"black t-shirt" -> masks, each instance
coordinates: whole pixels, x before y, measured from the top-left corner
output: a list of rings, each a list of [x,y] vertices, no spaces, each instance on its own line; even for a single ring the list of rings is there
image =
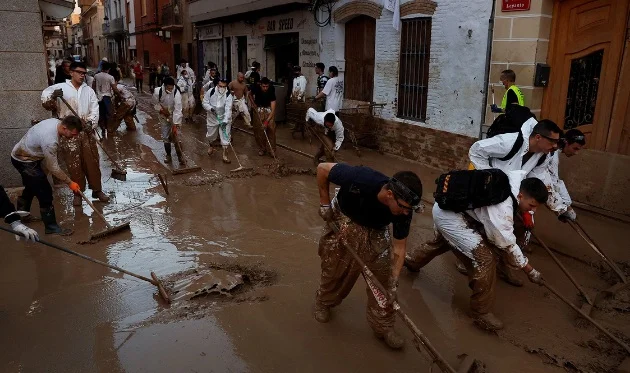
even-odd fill
[[[518,98],[516,94],[513,90],[508,90],[506,104],[518,104],[519,103]]]
[[[270,85],[268,90],[264,93],[260,85],[255,85],[252,89],[252,93],[254,96],[254,101],[257,107],[270,107],[272,101],[276,101],[275,89],[273,85]]]
[[[56,73],[54,83],[55,84],[62,83],[69,79],[71,79],[71,76],[65,73],[65,72],[61,66],[59,66],[58,68],[57,66]]]
[[[257,71],[252,71],[248,78],[249,87],[247,87],[251,90],[253,90],[253,87],[257,85],[261,78],[260,75]]]
[[[379,172],[365,166],[351,166],[344,164],[336,164],[330,171],[328,180],[333,183],[339,185],[340,189],[337,195],[337,201],[342,212],[354,222],[365,227],[376,229],[385,229],[391,222],[393,226],[393,235],[395,239],[404,240],[409,234],[412,213],[405,215],[393,215],[388,207],[383,204],[377,199],[377,195],[390,178]]]

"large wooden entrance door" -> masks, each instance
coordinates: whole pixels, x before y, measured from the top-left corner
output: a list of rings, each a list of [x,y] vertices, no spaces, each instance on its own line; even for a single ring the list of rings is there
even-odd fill
[[[376,23],[375,19],[367,16],[362,15],[352,19],[345,24],[345,53],[346,67],[344,81],[345,79],[345,98],[348,99],[369,102],[373,100],[375,58],[375,39]]]
[[[551,67],[551,73],[549,87],[545,92],[542,113],[542,117],[551,119],[566,130],[573,128],[579,129],[587,134],[587,144],[589,148],[617,152],[623,151],[620,147],[619,138],[623,124],[612,123],[614,106],[618,107],[621,97],[616,93],[621,91],[622,84],[619,80],[624,50],[630,0],[565,0],[554,3],[552,35],[548,61]]]

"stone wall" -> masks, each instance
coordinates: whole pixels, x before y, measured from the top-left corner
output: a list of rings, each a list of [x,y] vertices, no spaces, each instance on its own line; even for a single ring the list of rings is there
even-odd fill
[[[40,120],[50,117],[50,114],[43,110],[40,99],[42,90],[47,87],[47,67],[42,32],[41,17],[37,0],[2,0],[0,4],[0,23],[3,31],[0,35],[0,101],[2,105],[0,112],[0,130],[2,134],[0,142],[0,183],[5,187],[20,186],[21,182],[18,174],[11,165],[9,155],[12,149],[31,125],[31,120]]]

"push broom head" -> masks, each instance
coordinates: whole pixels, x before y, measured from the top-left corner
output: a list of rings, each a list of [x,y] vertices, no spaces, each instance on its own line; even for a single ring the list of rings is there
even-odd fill
[[[90,236],[90,240],[96,240],[104,237],[108,235],[118,233],[126,230],[130,230],[130,222],[127,222],[117,226],[113,226],[107,229],[100,232],[95,233]]]
[[[183,174],[187,173],[196,172],[201,170],[201,167],[197,166],[193,166],[195,167],[188,167],[176,169],[172,170],[172,174],[175,175]]]
[[[121,181],[126,181],[126,177],[127,173],[125,170],[112,169],[111,176],[113,179]]]

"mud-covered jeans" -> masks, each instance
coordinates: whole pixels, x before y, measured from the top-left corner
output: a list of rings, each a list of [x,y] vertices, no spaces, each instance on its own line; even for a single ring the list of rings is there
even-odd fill
[[[358,277],[361,273],[361,267],[355,260],[346,247],[353,249],[384,286],[388,286],[392,272],[390,254],[392,243],[387,229],[381,230],[367,228],[352,222],[349,218],[335,208],[333,220],[339,229],[339,233],[335,233],[328,225],[324,226],[319,245],[319,255],[321,259],[321,273],[320,286],[316,293],[316,302],[320,305],[331,307],[339,305],[351,291]],[[395,317],[393,308],[380,308],[370,289],[366,285],[367,299],[367,320],[372,329],[378,334],[382,334],[394,325]]]
[[[267,138],[269,139],[273,153],[276,154],[276,126],[274,118],[271,117],[271,108],[265,108],[260,107],[256,108],[252,122],[255,138],[260,150],[269,152]],[[268,126],[264,129],[263,123],[268,120]],[[267,137],[264,136],[266,132]]]
[[[12,163],[21,176],[24,189],[21,196],[28,204],[35,197],[37,197],[41,209],[50,208],[53,204],[53,190],[47,178],[46,174],[42,168],[41,161],[31,162],[22,162],[11,158]]]
[[[88,131],[82,131],[76,138],[68,139],[63,139],[60,143],[60,152],[66,164],[69,175],[72,181],[78,183],[83,192],[86,187],[86,178],[88,186],[94,191],[102,191],[101,175],[98,149],[93,135]]]
[[[133,109],[133,105],[126,102],[122,102],[116,110],[111,130],[115,131],[119,127],[122,120],[124,120],[128,131],[136,131],[136,126],[134,120],[134,118],[132,113]]]

